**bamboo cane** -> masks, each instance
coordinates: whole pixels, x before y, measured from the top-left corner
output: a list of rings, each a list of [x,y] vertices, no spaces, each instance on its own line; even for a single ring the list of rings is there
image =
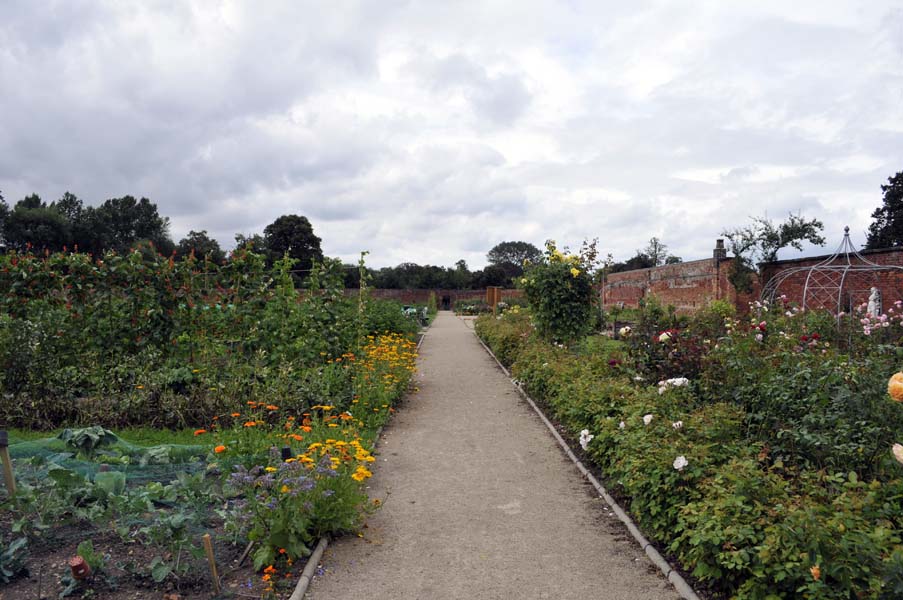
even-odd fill
[[[10,497],[14,496],[16,492],[16,487],[12,464],[8,449],[8,433],[5,431],[0,431],[0,462],[2,462],[4,481]]]
[[[203,535],[203,543],[205,552],[209,566],[215,594],[219,594],[221,590],[220,583],[215,560],[211,538],[210,534],[208,533]]]

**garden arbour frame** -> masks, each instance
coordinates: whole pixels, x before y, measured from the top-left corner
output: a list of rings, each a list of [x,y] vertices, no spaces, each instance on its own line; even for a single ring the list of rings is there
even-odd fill
[[[772,278],[764,285],[760,299],[771,303],[794,283],[802,280],[802,295],[799,300],[801,310],[816,309],[832,310],[835,315],[852,312],[854,307],[868,300],[871,288],[875,287],[881,289],[880,273],[897,272],[903,274],[903,266],[877,264],[864,257],[851,243],[848,225],[844,230],[844,238],[834,253],[827,258],[813,265],[790,268],[782,271]]]

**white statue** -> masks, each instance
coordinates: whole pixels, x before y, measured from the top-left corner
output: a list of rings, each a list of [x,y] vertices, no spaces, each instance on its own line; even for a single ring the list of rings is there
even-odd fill
[[[881,301],[880,292],[877,287],[871,287],[867,310],[868,314],[872,316],[879,316],[881,309]]]

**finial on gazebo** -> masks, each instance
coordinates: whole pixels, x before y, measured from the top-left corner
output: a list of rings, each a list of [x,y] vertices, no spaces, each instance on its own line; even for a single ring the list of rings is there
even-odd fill
[[[845,236],[848,236],[849,234],[849,226],[845,226],[844,230],[845,232]]]

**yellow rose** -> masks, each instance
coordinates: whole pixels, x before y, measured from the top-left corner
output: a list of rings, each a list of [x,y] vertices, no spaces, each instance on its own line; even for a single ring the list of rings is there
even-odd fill
[[[891,377],[888,383],[888,393],[892,399],[898,402],[903,402],[903,372],[898,372]]]
[[[573,267],[569,270],[572,275],[575,278],[580,275],[580,270],[577,269]]]

